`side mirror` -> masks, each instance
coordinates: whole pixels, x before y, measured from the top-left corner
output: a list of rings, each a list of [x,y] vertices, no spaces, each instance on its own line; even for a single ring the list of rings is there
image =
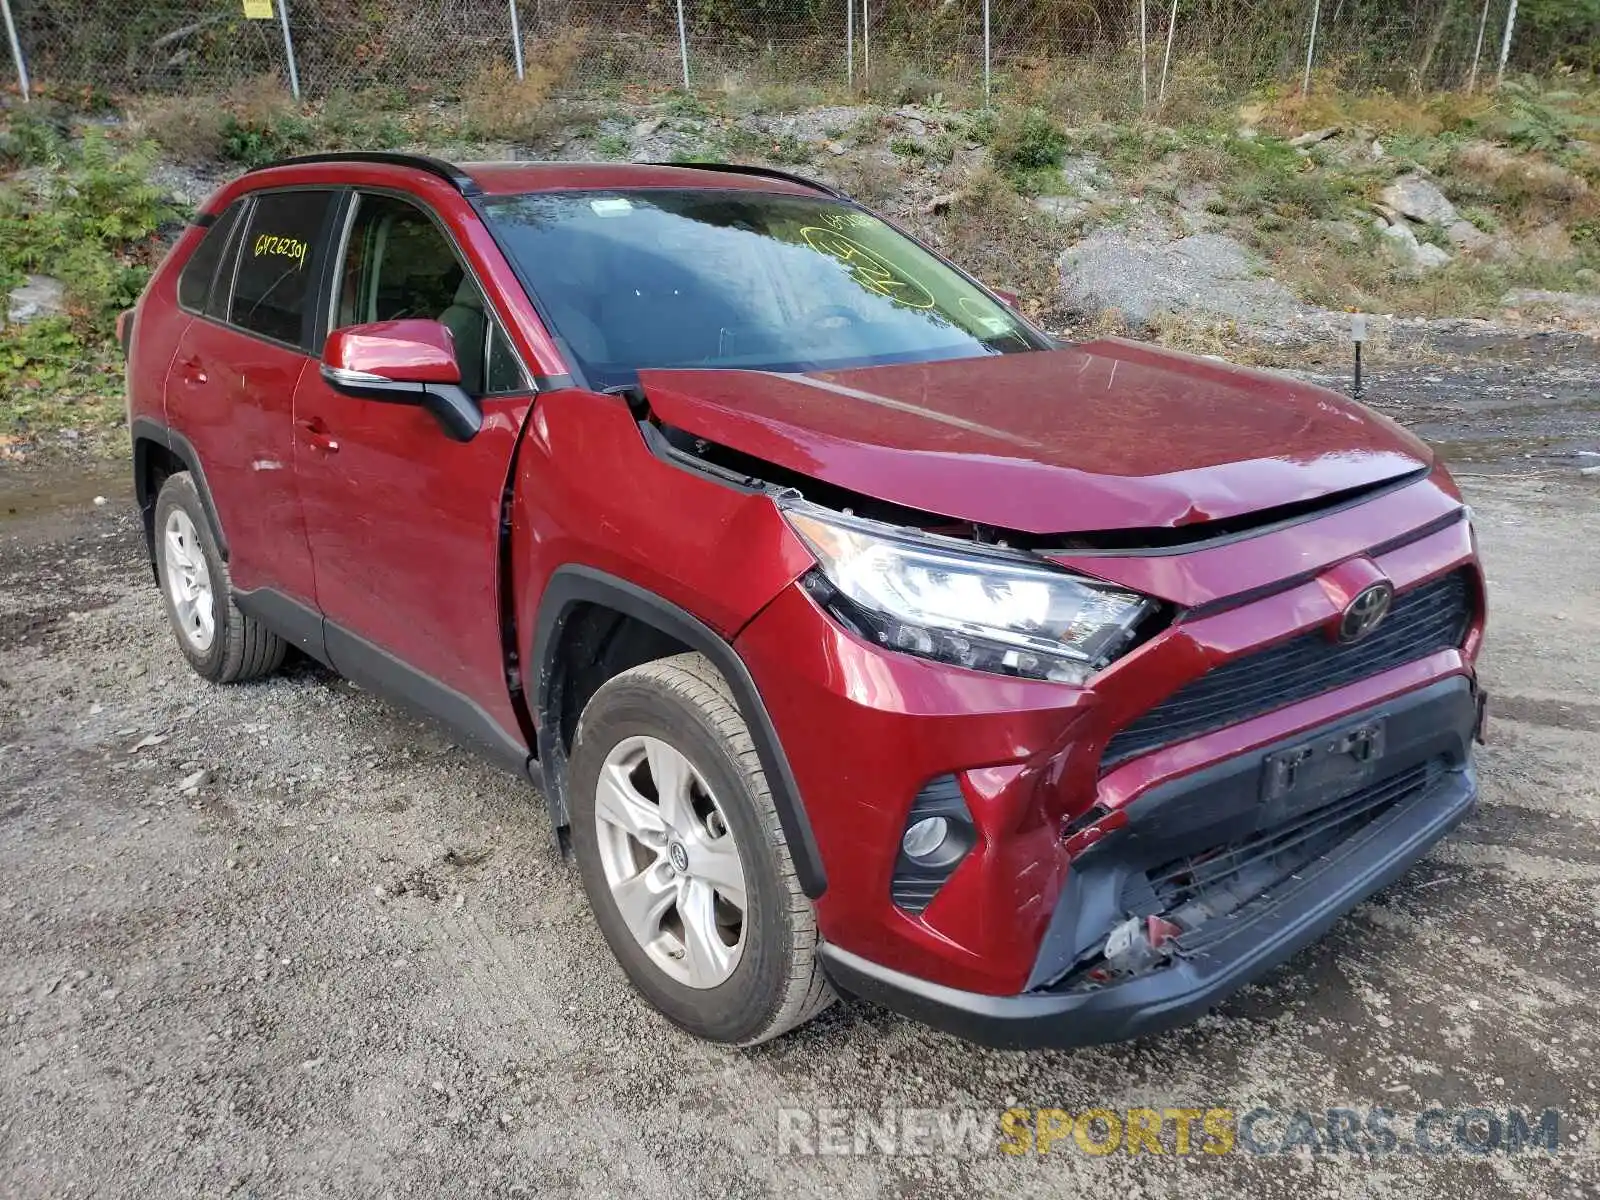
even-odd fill
[[[433,415],[449,438],[463,443],[470,440],[481,430],[482,414],[473,398],[461,387],[461,374],[450,329],[436,320],[406,319],[346,327],[330,334],[324,347],[321,372],[328,385],[344,395],[383,402],[420,405]]]
[[[1016,293],[996,288],[990,288],[991,292],[1002,301],[1010,308],[1014,310],[1020,311],[1020,297]]]

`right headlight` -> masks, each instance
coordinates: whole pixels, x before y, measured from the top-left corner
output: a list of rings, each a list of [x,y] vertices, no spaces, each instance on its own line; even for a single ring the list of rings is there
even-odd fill
[[[1118,656],[1131,642],[1140,623],[1158,607],[1149,598],[1068,573],[1028,554],[907,531],[794,501],[783,508],[787,520],[816,556],[819,567],[801,581],[809,592],[841,622],[882,645],[911,654],[978,670],[1079,685]]]

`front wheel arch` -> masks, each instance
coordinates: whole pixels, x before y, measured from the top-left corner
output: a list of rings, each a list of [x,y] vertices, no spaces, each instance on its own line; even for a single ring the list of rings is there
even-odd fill
[[[552,826],[561,838],[571,821],[567,792],[567,744],[562,732],[564,693],[574,665],[565,660],[566,635],[575,616],[587,606],[599,606],[656,630],[663,637],[664,658],[687,649],[704,655],[720,672],[749,728],[804,894],[813,901],[827,890],[826,875],[812,828],[785,752],[752,676],[734,647],[709,626],[678,605],[631,582],[582,564],[567,564],[553,572],[540,603],[528,665],[535,674],[524,680],[525,693],[534,698],[537,723],[537,755]]]

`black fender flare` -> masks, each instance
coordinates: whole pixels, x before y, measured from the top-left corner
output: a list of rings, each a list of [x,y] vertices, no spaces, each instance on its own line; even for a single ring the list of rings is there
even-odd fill
[[[579,604],[599,604],[657,628],[707,657],[725,678],[749,727],[804,894],[814,900],[826,890],[826,876],[812,828],[785,752],[751,674],[734,647],[709,626],[679,606],[628,581],[584,565],[567,564],[554,571],[540,601],[530,661],[538,672],[529,691],[536,698],[538,768],[553,827],[558,831],[571,824],[566,795],[568,762],[559,727],[559,695],[555,694],[559,650],[566,622]]]
[[[184,435],[149,417],[139,416],[130,421],[130,432],[133,449],[134,483],[135,497],[140,505],[147,545],[153,568],[155,555],[154,516],[156,494],[151,485],[151,467],[148,456],[141,449],[140,442],[147,442],[161,446],[182,462],[193,478],[219,551],[226,562],[229,558],[229,546],[210,491],[200,457],[194,446]]]

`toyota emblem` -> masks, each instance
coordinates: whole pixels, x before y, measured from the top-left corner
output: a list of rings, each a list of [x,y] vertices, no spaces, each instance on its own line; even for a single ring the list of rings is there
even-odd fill
[[[1387,582],[1379,582],[1369,586],[1356,595],[1343,611],[1338,628],[1338,639],[1344,643],[1354,643],[1366,637],[1382,623],[1391,608],[1394,593],[1392,585]]]

